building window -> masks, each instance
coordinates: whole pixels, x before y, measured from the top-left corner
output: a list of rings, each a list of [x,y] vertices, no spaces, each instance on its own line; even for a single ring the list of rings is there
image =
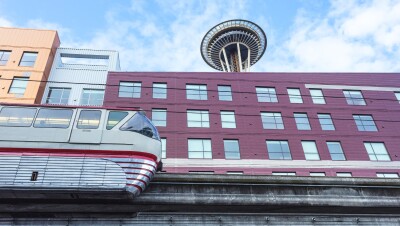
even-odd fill
[[[12,51],[8,51],[0,50],[0,66],[2,66],[6,65],[9,59],[11,52]]]
[[[353,115],[353,117],[357,126],[359,132],[360,131],[377,131],[377,128],[371,115]]]
[[[152,121],[155,126],[161,126],[165,127],[167,124],[167,110],[165,109],[152,109]]]
[[[165,138],[161,138],[162,157],[163,158],[165,159],[166,157],[166,145],[167,139]]]
[[[141,83],[139,82],[120,82],[119,87],[119,97],[140,98],[141,96]]]
[[[191,84],[193,85],[186,85],[186,93],[187,99],[196,100],[207,100],[207,86],[205,85],[197,85]]]
[[[282,118],[281,113],[273,112],[261,112],[261,117],[264,130],[265,129],[284,129],[284,126]]]
[[[100,106],[103,104],[104,96],[104,90],[96,89],[83,89],[82,97],[81,100],[80,105],[87,106]]]
[[[303,113],[294,113],[294,117],[296,122],[296,125],[298,130],[311,130],[311,126],[310,126],[307,114]]]
[[[70,93],[71,89],[69,88],[58,88],[50,87],[47,99],[46,100],[46,104],[54,104],[67,105],[68,103]]]
[[[397,173],[376,173],[377,177],[380,178],[399,178],[399,174]]]
[[[212,157],[211,140],[209,139],[188,139],[188,157],[191,158],[200,158],[211,159]]]
[[[225,139],[223,140],[224,146],[225,158],[228,159],[240,159],[240,155],[239,142],[238,140],[225,140]]]
[[[153,98],[158,99],[166,99],[167,97],[167,84],[165,83],[153,83]],[[140,93],[139,96],[140,98]]]
[[[310,172],[310,176],[323,177],[325,176],[325,173],[323,172]]]
[[[394,93],[396,98],[399,103],[400,103],[400,92],[396,92]]]
[[[301,141],[306,160],[320,160],[320,159],[316,144],[314,141]]]
[[[340,142],[326,142],[328,147],[329,153],[330,151],[331,159],[334,160],[346,160],[345,156],[342,149]]]
[[[336,175],[338,177],[352,177],[352,173],[348,172],[337,172]]]
[[[256,87],[256,92],[258,100],[258,102],[278,102],[278,98],[277,97],[275,88],[269,87]]]
[[[8,93],[13,94],[15,94],[19,96],[23,96],[25,92],[29,79],[29,77],[14,77]]]
[[[222,101],[232,101],[232,97],[231,86],[225,85],[218,85],[218,92],[219,100]]]
[[[269,159],[276,160],[292,160],[291,155],[288,143],[288,141],[280,141],[268,140],[266,141],[268,154],[269,155]]]
[[[348,105],[366,105],[366,104],[362,95],[361,91],[345,91],[347,90],[343,91],[345,97]]]
[[[318,114],[318,117],[322,130],[335,130],[335,128],[330,114]]]
[[[272,172],[272,175],[277,176],[296,176],[296,173],[294,172]]]
[[[316,104],[326,104],[323,94],[321,89],[310,89],[310,93],[312,98],[313,103]]]
[[[389,161],[391,160],[389,156],[385,147],[384,143],[380,142],[364,142],[364,145],[366,149],[368,154],[371,161]]]
[[[187,171],[191,174],[214,174],[214,171]]]
[[[303,103],[302,97],[301,96],[300,89],[294,88],[288,88],[287,90],[289,97],[290,103]]]
[[[33,67],[36,61],[38,53],[36,52],[23,52],[23,55],[19,64],[19,66],[22,66]]]
[[[232,175],[243,175],[244,174],[243,171],[227,171],[226,175],[227,174]]]
[[[221,116],[221,122],[222,128],[236,128],[235,115],[234,111],[222,111],[220,112]]]
[[[188,127],[210,127],[209,122],[209,114],[208,110],[187,110],[187,119]]]

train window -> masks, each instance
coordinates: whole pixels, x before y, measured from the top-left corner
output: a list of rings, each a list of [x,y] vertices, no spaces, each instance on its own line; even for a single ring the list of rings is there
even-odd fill
[[[101,115],[101,111],[95,110],[82,110],[80,113],[79,120],[78,118],[77,128],[80,129],[97,129],[99,126]]]
[[[31,126],[34,117],[37,109],[35,108],[10,107],[3,107],[0,113],[0,126],[8,126],[23,127],[27,127]]]
[[[160,138],[158,132],[156,128],[151,122],[143,113],[139,112],[137,112],[134,116],[127,121],[120,129],[120,130],[125,131],[129,131],[136,132],[148,137],[158,140],[160,140]]]
[[[40,109],[35,121],[34,126],[34,127],[39,128],[68,128],[72,117],[73,111],[74,110],[66,109],[50,109],[42,108],[44,109]]]
[[[109,114],[106,127],[107,130],[110,130],[123,119],[128,115],[128,112],[110,111]]]

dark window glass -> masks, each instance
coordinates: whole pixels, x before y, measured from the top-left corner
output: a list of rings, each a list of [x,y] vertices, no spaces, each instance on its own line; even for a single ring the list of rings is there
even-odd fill
[[[108,130],[110,130],[123,119],[129,114],[127,112],[123,112],[113,111],[111,113],[110,111],[108,118],[106,128]]]
[[[147,117],[142,114],[144,113],[138,112],[134,115],[134,116],[125,123],[120,129],[120,130],[125,131],[130,131],[139,133],[145,136],[159,140],[160,140],[160,138],[158,132],[156,128]]]

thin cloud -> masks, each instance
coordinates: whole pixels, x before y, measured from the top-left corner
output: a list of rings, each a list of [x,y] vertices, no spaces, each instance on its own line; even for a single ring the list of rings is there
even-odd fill
[[[338,72],[392,72],[399,71],[400,67],[397,61],[400,56],[400,39],[398,38],[400,34],[400,1],[378,0],[365,2],[362,4],[355,4],[355,1],[346,1],[332,1],[330,11],[324,18],[309,18],[306,11],[299,11],[297,16],[289,38],[283,43],[281,48],[271,53],[271,60],[258,63],[255,70],[266,71],[297,71]]]

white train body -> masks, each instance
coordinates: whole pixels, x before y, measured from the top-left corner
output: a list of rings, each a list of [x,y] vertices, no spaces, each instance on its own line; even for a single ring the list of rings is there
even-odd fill
[[[27,187],[34,189],[122,189],[137,195],[146,188],[157,170],[161,165],[161,144],[158,132],[150,120],[146,118],[142,112],[122,109],[84,108],[49,106],[23,105],[13,106],[4,103],[0,108],[0,187],[20,188]]]

